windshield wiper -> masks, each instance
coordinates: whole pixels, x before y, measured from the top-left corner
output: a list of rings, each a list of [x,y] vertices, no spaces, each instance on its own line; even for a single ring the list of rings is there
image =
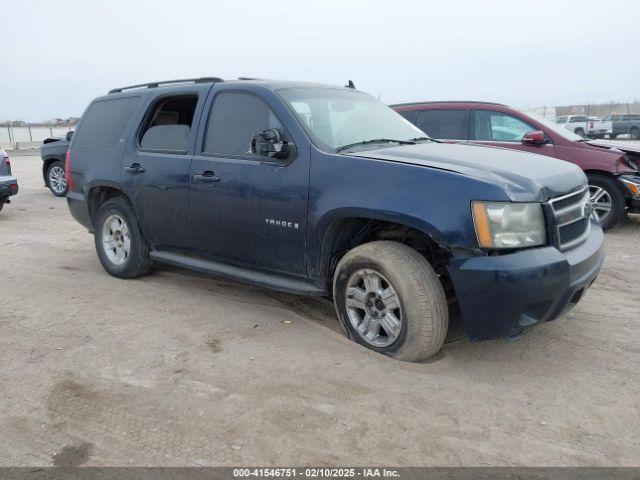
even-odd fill
[[[425,141],[431,141],[437,143],[444,143],[443,141],[435,139],[431,137],[418,137],[410,139],[410,141],[417,143]]]
[[[410,140],[402,140],[392,139],[380,138],[376,139],[366,140],[345,145],[341,146],[336,149],[336,152],[340,152],[354,147],[372,144],[383,143],[396,143],[402,145],[416,144],[416,141]]]

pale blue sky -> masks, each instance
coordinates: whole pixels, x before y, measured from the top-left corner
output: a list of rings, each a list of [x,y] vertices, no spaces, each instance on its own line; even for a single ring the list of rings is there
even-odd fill
[[[341,84],[352,78],[357,87],[389,103],[414,100],[465,99],[498,101],[521,107],[640,99],[640,0],[526,1],[392,1],[302,0],[168,1],[52,1],[0,0],[3,40],[0,49],[0,120],[19,119],[34,121],[81,114],[88,101],[111,88],[155,80],[203,76],[251,76]]]

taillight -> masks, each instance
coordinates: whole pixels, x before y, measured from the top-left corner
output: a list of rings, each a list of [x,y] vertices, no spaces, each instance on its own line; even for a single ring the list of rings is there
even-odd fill
[[[66,181],[69,192],[74,190],[72,178],[70,169],[71,157],[71,153],[70,149],[68,149],[66,154],[65,163],[65,167]]]
[[[8,167],[12,166],[11,165],[9,157],[7,157],[9,156],[5,157],[5,162]]]
[[[590,128],[594,128],[594,123],[592,122],[590,122]]]

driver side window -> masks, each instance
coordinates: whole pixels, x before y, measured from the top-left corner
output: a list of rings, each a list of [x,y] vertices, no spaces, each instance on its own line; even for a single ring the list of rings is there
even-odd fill
[[[520,142],[523,136],[528,132],[536,130],[534,127],[511,115],[500,112],[485,110],[476,110],[474,124],[475,140],[506,142]]]
[[[281,124],[270,108],[260,99],[248,93],[230,92],[221,92],[215,97],[208,122],[204,143],[203,152],[208,153],[235,155],[250,155],[250,143],[253,136],[262,130],[276,128],[284,135]]]

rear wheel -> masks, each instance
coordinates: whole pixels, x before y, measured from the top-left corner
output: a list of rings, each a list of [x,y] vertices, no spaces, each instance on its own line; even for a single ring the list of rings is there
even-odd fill
[[[604,230],[610,229],[618,223],[624,215],[625,207],[625,199],[615,180],[607,176],[598,174],[589,174],[588,179],[591,204],[595,214],[602,226]]]
[[[94,238],[96,250],[101,264],[111,275],[124,279],[135,278],[147,274],[152,270],[153,264],[149,254],[149,249],[143,237],[133,210],[125,198],[117,197],[106,201],[99,209],[96,218]]]
[[[629,136],[630,134],[630,139],[635,140],[636,140],[640,139],[640,131],[638,127],[633,127],[630,129]]]
[[[613,140],[617,138],[617,134],[611,134],[610,133],[609,137],[612,141]]]
[[[3,208],[6,201],[6,198],[1,198],[0,196],[0,212],[1,212]]]
[[[53,194],[58,197],[62,197],[66,195],[68,191],[65,168],[61,161],[54,161],[47,167],[47,182],[50,189]]]
[[[406,245],[389,241],[376,241],[356,247],[343,257],[336,268],[333,289],[334,301],[338,315],[350,338],[368,348],[399,360],[414,362],[426,359],[434,355],[441,349],[448,327],[448,310],[444,290],[437,275],[424,257]]]
[[[584,137],[584,129],[582,128],[576,128],[574,131],[574,133],[582,137]]]

